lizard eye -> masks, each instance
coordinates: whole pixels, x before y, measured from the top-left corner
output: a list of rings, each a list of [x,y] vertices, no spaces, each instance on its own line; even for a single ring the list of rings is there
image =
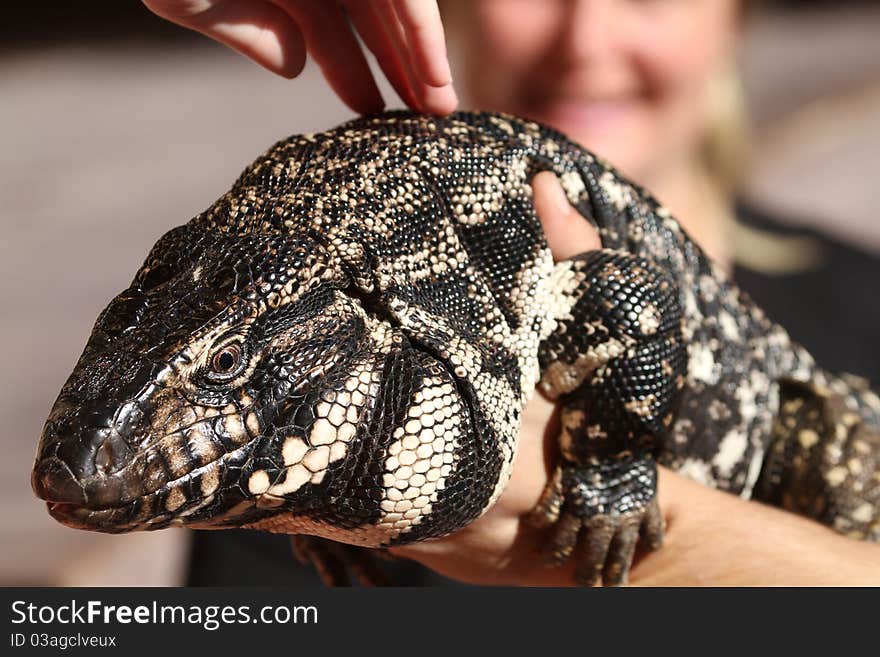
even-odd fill
[[[233,379],[239,375],[245,361],[245,355],[243,345],[238,342],[230,342],[221,346],[212,356],[210,362],[210,368],[206,373],[207,377],[211,382],[218,383],[225,383]]]

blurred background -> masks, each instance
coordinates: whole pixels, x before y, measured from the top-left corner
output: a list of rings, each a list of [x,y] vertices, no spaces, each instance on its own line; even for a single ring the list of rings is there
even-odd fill
[[[313,63],[294,82],[278,78],[223,47],[156,18],[136,1],[96,0],[86,3],[47,0],[37,3],[10,3],[0,24],[0,311],[2,443],[0,447],[0,584],[172,584],[184,582],[190,533],[177,530],[129,536],[107,536],[70,530],[55,523],[31,492],[28,471],[45,416],[81,350],[98,313],[115,293],[126,286],[149,248],[162,233],[202,210],[226,190],[245,164],[285,135],[327,129],[352,115],[326,87]],[[875,0],[863,2],[767,2],[750,18],[740,60],[754,146],[741,196],[744,201],[779,218],[794,217],[870,254],[880,254],[880,222],[875,221],[880,195],[880,7]]]

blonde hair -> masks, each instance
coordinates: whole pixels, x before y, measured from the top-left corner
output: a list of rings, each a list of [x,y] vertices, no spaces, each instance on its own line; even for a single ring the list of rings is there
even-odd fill
[[[733,56],[718,71],[714,79],[710,82],[708,126],[701,149],[702,160],[710,179],[722,193],[732,194],[741,183],[745,166],[750,155],[751,133],[741,73]],[[745,29],[747,23],[755,14],[763,0],[739,0],[738,14],[739,30]]]
[[[740,74],[735,64],[731,62],[722,69],[710,83],[708,103],[709,107],[708,124],[701,147],[701,158],[709,179],[721,193],[732,194],[740,183],[750,150],[750,133],[743,87]]]

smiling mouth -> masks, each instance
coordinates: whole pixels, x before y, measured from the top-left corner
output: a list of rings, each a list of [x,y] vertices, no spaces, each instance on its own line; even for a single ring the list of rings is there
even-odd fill
[[[535,104],[527,108],[528,114],[544,122],[566,126],[574,126],[582,128],[605,128],[630,116],[635,109],[635,104],[631,98],[617,98],[611,99],[585,101],[576,99],[570,100],[563,99],[542,103]]]

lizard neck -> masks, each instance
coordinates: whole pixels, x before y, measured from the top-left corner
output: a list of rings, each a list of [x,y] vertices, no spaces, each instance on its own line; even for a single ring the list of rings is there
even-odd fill
[[[729,273],[732,268],[734,256],[732,244],[732,234],[735,221],[729,197],[710,177],[698,162],[688,160],[675,167],[670,167],[644,181],[646,188],[654,190],[657,197],[679,221],[691,237],[706,253],[713,260]]]

